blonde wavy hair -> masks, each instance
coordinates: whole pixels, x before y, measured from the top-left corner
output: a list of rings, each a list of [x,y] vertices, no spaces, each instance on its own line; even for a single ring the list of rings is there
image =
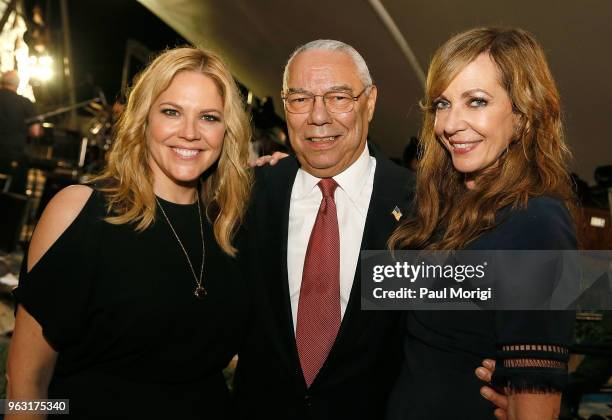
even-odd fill
[[[215,238],[225,253],[234,256],[237,251],[232,244],[232,239],[245,214],[252,183],[252,174],[247,165],[249,143],[251,136],[250,122],[237,86],[231,74],[222,60],[215,53],[192,47],[182,47],[163,51],[136,77],[128,95],[126,107],[117,124],[115,136],[105,169],[90,182],[97,184],[107,197],[109,215],[106,219],[109,223],[120,224],[133,223],[136,231],[143,231],[155,221],[156,205],[145,132],[150,108],[161,93],[168,88],[175,76],[180,72],[190,71],[204,74],[214,81],[223,99],[226,129],[221,153],[218,160],[202,177],[200,196],[206,208],[206,215],[213,225]]]
[[[440,47],[432,58],[427,77],[425,97],[421,104],[423,119],[421,134],[421,159],[418,166],[415,200],[415,217],[404,222],[391,236],[388,243],[390,248],[460,249],[494,226],[496,213],[504,207],[525,208],[530,197],[548,195],[562,200],[571,212],[575,213],[575,202],[568,166],[570,152],[564,141],[559,94],[542,49],[531,34],[521,29],[476,28],[455,35]],[[499,68],[500,82],[507,92],[520,122],[513,139],[497,163],[475,174],[476,188],[471,190],[466,188],[463,174],[454,169],[450,155],[434,132],[435,112],[434,102],[465,67],[482,53],[487,53]]]

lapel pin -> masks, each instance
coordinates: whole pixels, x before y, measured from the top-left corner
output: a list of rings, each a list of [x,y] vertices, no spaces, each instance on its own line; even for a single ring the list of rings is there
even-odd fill
[[[397,206],[396,205],[391,214],[395,217],[396,221],[399,221],[403,215],[399,207]]]

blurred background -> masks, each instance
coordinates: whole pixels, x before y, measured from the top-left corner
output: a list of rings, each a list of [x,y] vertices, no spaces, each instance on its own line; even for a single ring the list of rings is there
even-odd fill
[[[379,92],[375,118],[370,127],[370,139],[399,164],[415,168],[418,162],[419,107],[429,60],[436,48],[453,34],[470,27],[487,25],[518,26],[531,31],[544,47],[562,96],[567,139],[575,158],[572,166],[575,188],[584,208],[577,226],[584,249],[612,249],[612,136],[607,125],[612,115],[612,1],[604,0],[571,1],[533,0],[496,1],[474,0],[457,1],[347,0],[322,1],[259,0],[0,0],[0,72],[18,76],[17,93],[32,102],[27,125],[40,127],[25,134],[19,153],[3,149],[7,131],[0,125],[0,330],[4,338],[0,353],[5,352],[13,322],[10,292],[17,283],[22,254],[43,207],[61,187],[80,182],[100,170],[112,142],[112,127],[124,107],[126,87],[152,56],[169,47],[190,43],[217,51],[229,63],[251,113],[254,136],[252,146],[253,157],[279,150],[290,152],[280,97],[283,67],[290,53],[301,44],[320,38],[339,39],[352,45],[365,57]],[[609,316],[601,313],[580,313],[573,362],[575,385],[566,401],[566,418],[612,418],[611,360],[612,334]],[[8,106],[0,103],[0,121]]]

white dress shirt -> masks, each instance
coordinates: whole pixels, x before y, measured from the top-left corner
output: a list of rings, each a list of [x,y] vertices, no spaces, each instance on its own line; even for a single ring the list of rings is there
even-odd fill
[[[367,144],[360,157],[344,171],[332,178],[338,183],[334,196],[337,210],[340,245],[340,295],[341,317],[343,317],[349,300],[359,256],[364,228],[372,192],[376,160],[369,154]],[[317,184],[320,179],[299,168],[293,185],[290,202],[287,253],[288,278],[294,330],[296,326],[300,291],[305,257],[309,240],[322,199],[322,193]]]

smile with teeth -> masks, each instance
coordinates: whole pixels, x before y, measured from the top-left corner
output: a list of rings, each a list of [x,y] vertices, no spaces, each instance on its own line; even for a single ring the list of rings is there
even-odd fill
[[[339,136],[329,136],[325,137],[311,137],[307,138],[308,141],[315,142],[315,143],[322,142],[329,142],[334,140]]]
[[[201,152],[201,150],[193,149],[185,149],[176,147],[172,147],[173,151],[180,156],[185,158],[189,158],[193,157],[197,155]]]
[[[453,148],[456,149],[467,150],[467,149],[475,147],[476,145],[480,143],[480,141],[478,141],[474,142],[458,143],[454,142],[450,143]]]

